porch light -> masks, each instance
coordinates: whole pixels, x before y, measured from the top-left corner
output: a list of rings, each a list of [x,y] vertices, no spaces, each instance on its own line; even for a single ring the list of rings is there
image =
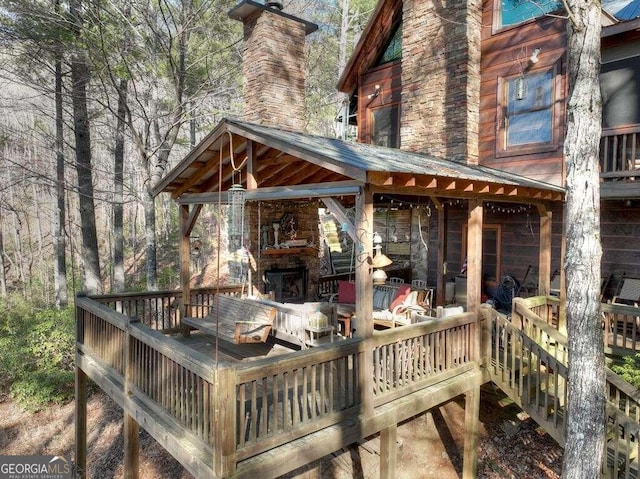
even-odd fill
[[[373,239],[374,245],[374,257],[372,261],[372,265],[374,269],[372,277],[373,281],[373,284],[383,284],[386,282],[387,276],[386,272],[382,268],[388,266],[392,264],[392,260],[381,252],[382,246],[381,247],[382,239],[378,233],[376,232]]]

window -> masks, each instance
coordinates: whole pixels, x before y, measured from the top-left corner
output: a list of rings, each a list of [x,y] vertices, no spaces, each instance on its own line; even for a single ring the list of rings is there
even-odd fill
[[[526,0],[496,0],[500,4],[499,13],[499,20],[496,25],[498,28],[513,25],[542,16],[545,14],[559,10],[562,6],[562,2],[555,0],[542,0],[538,1]]]
[[[387,45],[385,50],[377,65],[379,65],[401,59],[402,57],[402,23],[397,28],[394,34],[391,39]]]
[[[370,110],[371,122],[371,144],[381,146],[395,148],[399,148],[399,107],[396,102],[395,104],[388,105]]]
[[[500,95],[501,103],[500,137],[498,141],[498,151],[513,153],[519,150],[537,150],[547,147],[554,147],[554,71],[550,70],[545,72],[522,75],[505,79],[501,83],[502,91]]]
[[[624,125],[640,124],[640,109],[638,105],[640,97],[640,56],[634,56],[604,63],[601,67],[600,79],[603,107],[603,121],[602,126],[606,128]]]

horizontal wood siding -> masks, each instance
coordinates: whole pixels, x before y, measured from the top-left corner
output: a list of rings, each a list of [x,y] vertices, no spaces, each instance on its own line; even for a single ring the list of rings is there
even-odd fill
[[[538,180],[558,185],[563,185],[563,166],[562,143],[565,123],[566,73],[565,48],[566,42],[565,23],[563,19],[547,17],[506,29],[492,34],[493,14],[494,1],[486,0],[483,7],[483,22],[481,72],[479,141],[479,164],[507,171]],[[516,75],[527,66],[529,57],[535,48],[541,48],[539,62],[528,72],[543,71],[557,65],[559,75],[556,79],[556,88],[560,90],[556,97],[558,108],[555,114],[555,137],[558,141],[554,150],[513,156],[497,155],[498,127],[498,82],[500,78]]]
[[[361,78],[359,85],[358,98],[358,112],[357,119],[359,127],[358,131],[359,135],[358,141],[364,143],[371,143],[371,110],[387,105],[395,104],[400,104],[401,84],[401,62],[397,61],[374,68]],[[369,100],[368,95],[376,93],[376,85],[380,86],[379,95]]]

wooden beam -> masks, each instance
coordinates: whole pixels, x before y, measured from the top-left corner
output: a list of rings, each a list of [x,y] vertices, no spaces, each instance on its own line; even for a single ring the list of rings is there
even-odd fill
[[[342,205],[337,201],[333,198],[323,198],[322,201],[338,220],[342,225],[347,224],[347,233],[355,243],[357,241],[354,224],[348,217],[346,211]]]
[[[397,452],[397,423],[384,429],[380,433],[380,479],[396,479]]]
[[[246,190],[252,190],[257,189],[258,185],[257,170],[258,172],[256,149],[255,142],[249,140],[247,143],[247,173]]]
[[[346,196],[357,195],[360,191],[362,187],[362,183],[354,181],[340,181],[321,184],[284,186],[261,188],[254,190],[247,190],[246,197],[246,201],[263,201],[288,200],[310,198],[322,198],[338,196]],[[224,190],[219,197],[218,192],[185,194],[176,201],[181,205],[196,204],[215,204],[220,203],[224,204],[228,203],[228,194]]]
[[[540,218],[540,243],[538,275],[538,294],[547,296],[550,292],[551,266],[552,232],[552,212],[546,209],[544,205],[540,204],[537,205]]]
[[[446,290],[445,277],[447,273],[446,261],[447,255],[448,206],[442,203],[434,197],[432,197],[438,213],[438,228],[437,232],[438,242],[437,270],[436,289],[436,305],[444,305],[446,300]]]
[[[373,193],[366,185],[361,193],[356,198],[356,225],[357,237],[355,245],[356,251],[355,273],[356,293],[356,325],[357,335],[367,339],[373,337],[373,292],[372,277],[373,269],[371,265],[373,254],[373,240],[374,228]],[[371,379],[373,372],[373,360],[370,347],[365,344],[364,353],[360,355],[361,367],[359,371],[359,387],[362,397],[361,407],[363,417],[368,418],[372,417],[374,408],[373,399],[373,391],[371,387]]]
[[[467,310],[480,312],[482,282],[482,247],[483,225],[483,209],[481,200],[477,199],[473,200],[469,200],[467,245]]]
[[[181,306],[180,310],[181,318],[192,315],[189,308],[190,298],[190,244],[188,231],[189,219],[189,205],[179,205],[179,231],[181,232],[180,255],[180,279],[182,290]],[[188,334],[188,327],[183,330],[183,334]]]

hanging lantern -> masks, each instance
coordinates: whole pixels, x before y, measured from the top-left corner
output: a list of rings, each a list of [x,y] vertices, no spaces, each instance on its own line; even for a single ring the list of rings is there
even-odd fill
[[[244,209],[246,197],[246,190],[239,184],[233,184],[228,192],[229,196],[229,236],[242,236],[243,232],[244,218]]]

